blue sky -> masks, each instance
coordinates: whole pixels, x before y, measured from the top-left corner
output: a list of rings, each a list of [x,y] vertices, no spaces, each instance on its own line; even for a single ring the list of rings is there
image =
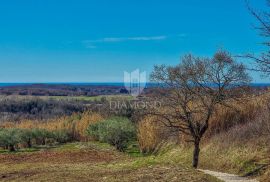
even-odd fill
[[[265,48],[260,44],[262,40],[251,26],[256,22],[247,9],[243,0],[112,0],[26,0],[0,1],[0,82],[123,82],[123,71],[130,72],[138,68],[142,71],[151,72],[154,64],[177,64],[181,56],[187,53],[191,53],[201,56],[211,56],[217,49],[225,48],[233,54],[250,53],[260,53]],[[257,1],[250,0],[254,8],[264,9],[266,4],[264,0]],[[269,80],[262,80],[257,74],[253,74],[256,82],[264,82]]]

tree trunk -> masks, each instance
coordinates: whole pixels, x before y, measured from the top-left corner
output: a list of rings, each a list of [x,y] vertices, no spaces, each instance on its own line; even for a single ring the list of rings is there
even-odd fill
[[[32,143],[30,137],[27,142],[27,146],[28,148],[32,148]]]
[[[198,167],[199,157],[200,149],[200,145],[199,147],[200,143],[200,140],[195,140],[194,144],[193,159],[193,167],[196,168]]]
[[[42,141],[42,145],[46,145],[46,138],[43,138]]]
[[[12,152],[16,151],[15,146],[13,145],[9,145],[9,151]]]

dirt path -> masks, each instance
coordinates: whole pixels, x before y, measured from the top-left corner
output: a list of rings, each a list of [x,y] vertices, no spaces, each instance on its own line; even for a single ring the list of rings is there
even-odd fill
[[[253,179],[249,179],[244,177],[240,177],[236,175],[224,173],[207,170],[203,170],[201,169],[198,171],[201,171],[205,173],[213,176],[225,182],[258,182],[257,180]]]

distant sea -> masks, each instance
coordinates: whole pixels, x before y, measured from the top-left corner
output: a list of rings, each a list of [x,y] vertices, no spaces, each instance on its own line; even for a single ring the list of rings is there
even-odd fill
[[[39,84],[54,85],[66,85],[83,86],[120,86],[120,87],[124,86],[124,83],[122,82],[97,82],[87,83],[81,82],[83,83],[77,82],[76,83],[70,82],[63,82],[59,83],[55,82],[51,83],[49,82],[47,83],[0,83],[0,87],[18,86],[22,86],[26,85],[26,86]],[[250,86],[255,87],[270,87],[270,83],[251,83]],[[153,83],[146,83],[147,87],[155,86],[157,84]]]
[[[87,83],[83,83],[75,82],[77,83],[69,82],[55,82],[51,83],[49,82],[47,83],[0,83],[0,87],[18,86],[22,86],[27,85],[25,86],[34,85],[40,84],[51,85],[72,85],[79,86],[77,85],[84,86],[124,86],[124,83],[118,82],[97,82]]]

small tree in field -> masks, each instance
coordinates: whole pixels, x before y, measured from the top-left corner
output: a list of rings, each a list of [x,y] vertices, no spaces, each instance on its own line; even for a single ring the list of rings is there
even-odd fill
[[[48,131],[44,129],[41,129],[37,128],[32,130],[32,135],[34,139],[35,137],[36,143],[36,144],[41,145],[46,145],[46,141],[48,138],[52,138],[52,134]]]
[[[31,148],[32,146],[32,141],[34,137],[34,135],[31,129],[25,129],[21,131],[21,140],[25,143],[26,143],[28,148]]]
[[[149,113],[158,117],[166,126],[174,128],[181,132],[190,136],[194,145],[193,162],[193,167],[197,168],[199,159],[200,145],[200,141],[207,130],[209,126],[209,122],[217,106],[221,104],[227,105],[233,99],[241,95],[242,89],[249,81],[249,77],[243,65],[238,63],[226,52],[222,51],[218,51],[212,59],[195,57],[191,55],[184,56],[181,63],[176,66],[167,66],[163,65],[154,67],[154,70],[151,76],[152,81],[160,83],[160,94],[156,94],[154,99],[159,99],[162,103],[162,108],[149,111]]]
[[[16,151],[16,145],[18,145],[21,141],[21,130],[14,128],[10,128],[12,129],[4,129],[0,130],[0,146],[2,146],[9,149],[9,151],[13,152]]]

